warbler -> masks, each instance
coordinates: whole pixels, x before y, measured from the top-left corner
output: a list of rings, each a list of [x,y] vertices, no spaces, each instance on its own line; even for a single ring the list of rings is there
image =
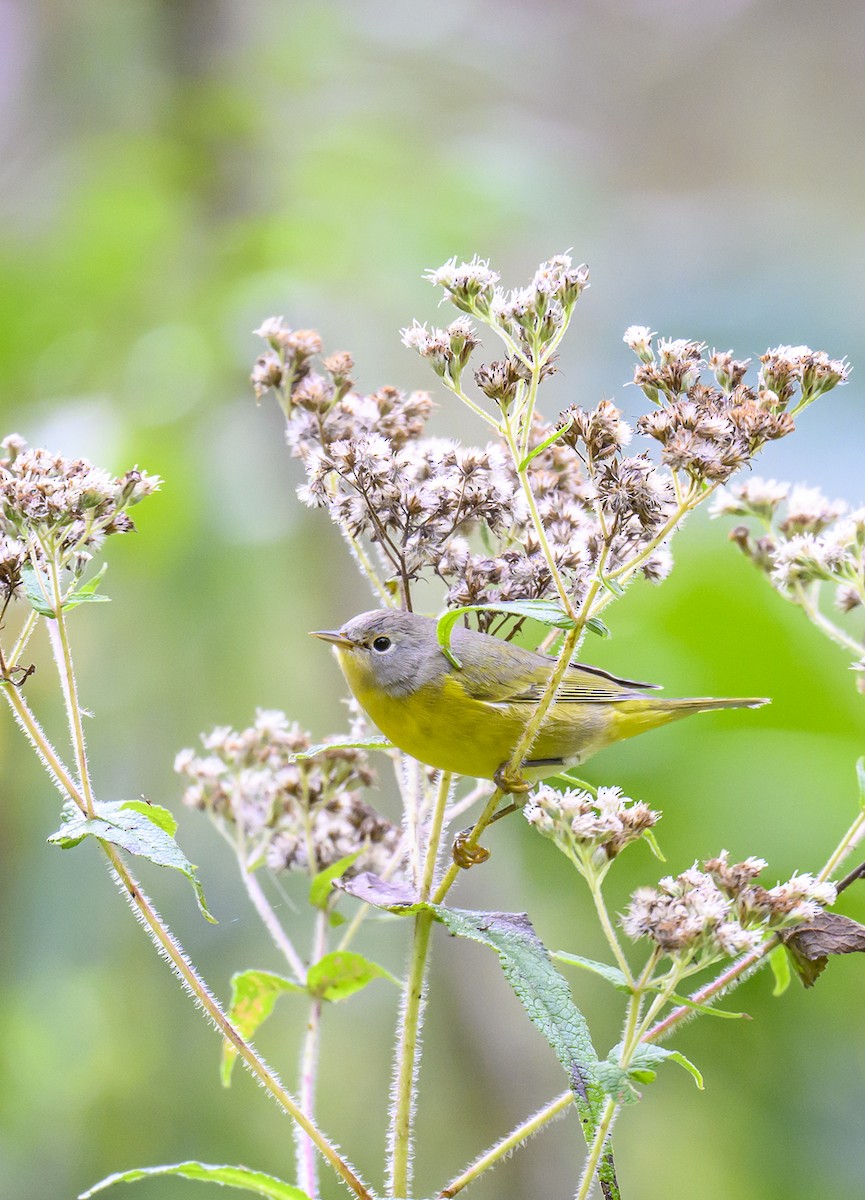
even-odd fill
[[[313,631],[313,635],[332,644],[349,688],[372,722],[398,749],[429,766],[462,775],[493,780],[499,783],[557,661],[493,636],[462,628],[454,628],[449,647],[461,666],[457,667],[446,657],[437,639],[437,620],[404,611],[378,610],[360,614],[335,631]],[[755,708],[769,702],[765,699],[664,699],[641,694],[658,686],[620,678],[584,663],[570,663],[521,771],[523,782],[534,781],[580,763],[607,746],[697,712],[731,708]]]

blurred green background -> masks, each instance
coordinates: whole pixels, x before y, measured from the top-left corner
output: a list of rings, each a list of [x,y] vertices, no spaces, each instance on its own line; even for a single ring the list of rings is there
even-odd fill
[[[324,650],[305,636],[369,605],[339,540],[323,515],[299,508],[276,406],[254,407],[247,376],[259,345],[249,332],[271,313],[322,332],[328,350],[352,349],[361,385],[434,386],[422,363],[399,344],[399,326],[437,317],[437,297],[420,273],[452,256],[488,255],[510,286],[529,279],[538,261],[569,246],[593,271],[550,393],[559,406],[609,397],[638,412],[622,330],[633,322],[749,356],[782,342],[805,342],[853,361],[853,382],[807,412],[799,435],[769,449],[759,472],[809,482],[861,504],[863,331],[865,8],[838,0],[648,0],[541,3],[222,0],[4,0],[0,5],[0,135],[3,143],[0,322],[3,430],[121,472],[136,463],[165,477],[164,491],[135,512],[139,533],[109,546],[108,605],[77,609],[73,629],[97,789],[105,799],[145,795],[178,811],[181,842],[200,869],[219,926],[205,926],[183,881],[144,871],[149,888],[219,995],[241,966],[279,967],[249,910],[223,846],[202,817],[181,809],[173,755],[215,724],[249,724],[256,705],[284,708],[319,736],[345,727],[340,680]],[[217,1085],[218,1043],[152,950],[109,881],[95,846],[61,854],[44,843],[58,823],[58,799],[10,720],[0,722],[2,990],[0,1000],[0,1190],[18,1200],[68,1199],[115,1168],[195,1157],[291,1173],[291,1127],[245,1076],[227,1093]],[[768,694],[771,709],[701,718],[608,751],[586,773],[666,810],[659,835],[673,873],[724,848],[769,859],[771,880],[820,865],[854,815],[864,713],[843,653],[828,644],[728,546],[724,524],[695,518],[677,542],[677,570],[661,590],[638,585],[609,615],[613,640],[590,647],[599,665],[665,683],[669,694]],[[860,960],[838,959],[814,989],[771,999],[768,974],[753,978],[731,999],[753,1022],[692,1022],[675,1043],[704,1070],[706,1093],[670,1068],[618,1125],[619,1177],[628,1200],[690,1195],[766,1200],[860,1195],[865,1174],[865,1045]],[[421,1088],[418,1191],[438,1186],[499,1134],[562,1089],[558,1067],[482,949],[438,937]],[[321,1117],[357,1166],[379,1183],[395,991],[382,982],[326,1015]],[[492,863],[463,879],[456,904],[528,910],[547,945],[603,954],[585,899],[556,850],[513,819],[494,829]],[[472,1189],[479,1199],[570,1195],[581,1158],[580,1135],[569,1118]],[[258,1043],[291,1082],[303,1010],[289,1001]],[[617,1038],[618,1008],[600,981],[580,976],[573,983],[603,1051]],[[59,744],[66,745],[45,645],[27,693]],[[408,930],[397,922],[369,926],[368,951],[399,971]],[[660,868],[638,847],[612,878],[617,907]],[[433,429],[477,439],[485,432],[444,400]],[[186,1196],[192,1183],[137,1183],[139,1200]],[[862,896],[847,895],[844,911],[865,918]]]

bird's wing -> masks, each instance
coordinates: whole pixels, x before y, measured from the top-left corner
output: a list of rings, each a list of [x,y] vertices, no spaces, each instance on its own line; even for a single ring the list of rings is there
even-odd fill
[[[541,698],[553,665],[553,660],[527,664],[523,670],[513,670],[514,664],[510,663],[506,677],[492,678],[489,670],[477,671],[469,663],[457,675],[463,687],[473,698],[490,703],[535,703]],[[620,679],[600,669],[571,663],[556,695],[556,703],[615,703],[639,698],[643,690],[656,688],[658,685]]]

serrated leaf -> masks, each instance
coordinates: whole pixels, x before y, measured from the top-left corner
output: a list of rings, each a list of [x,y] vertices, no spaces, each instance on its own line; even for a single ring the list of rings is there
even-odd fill
[[[376,735],[364,738],[354,739],[343,739],[320,743],[310,747],[305,751],[299,752],[291,756],[291,761],[302,761],[313,758],[322,753],[329,750],[359,749],[372,750],[391,750],[395,748],[389,739]]]
[[[147,1168],[137,1168],[112,1174],[79,1196],[78,1200],[88,1200],[98,1193],[117,1183],[130,1182],[153,1177],[173,1175],[189,1179],[207,1181],[240,1189],[271,1200],[311,1200],[306,1193],[278,1178],[240,1166],[216,1165],[192,1161]]]
[[[791,966],[788,952],[783,945],[778,945],[768,954],[768,961],[774,977],[773,996],[777,997],[783,994],[789,986],[792,977]]]
[[[232,996],[228,1017],[245,1040],[249,1039],[271,1013],[280,995],[291,992],[298,993],[306,990],[301,984],[271,972],[252,969],[236,973],[232,978]],[[224,1087],[230,1086],[231,1075],[238,1051],[231,1041],[224,1038],[221,1065],[221,1080]]]
[[[552,954],[552,958],[556,961],[577,966],[590,971],[600,976],[613,985],[616,989],[630,993],[632,990],[620,968],[572,953],[560,951]]]
[[[319,909],[325,909],[331,896],[333,882],[341,877],[360,857],[362,850],[358,850],[345,856],[321,871],[312,879],[309,891],[309,901],[312,906]]]
[[[217,923],[207,908],[202,886],[195,873],[195,868],[181,850],[168,827],[164,808],[141,801],[97,802],[94,806],[95,816],[90,818],[73,804],[63,805],[61,828],[47,839],[49,843],[64,849],[71,849],[89,836],[111,843],[130,853],[147,859],[157,865],[177,870],[188,878],[194,890],[200,911],[210,923]]]
[[[545,450],[559,440],[562,435],[569,430],[575,420],[575,414],[572,414],[563,424],[557,427],[553,434],[547,437],[526,456],[519,465],[517,469],[519,474],[523,473],[534,459]]]
[[[172,812],[164,807],[145,800],[124,801],[124,807],[139,812],[161,828],[173,838],[178,827],[178,823]]]
[[[389,971],[361,955],[350,951],[337,950],[325,955],[309,969],[307,976],[307,989],[312,995],[331,1002],[338,1002],[364,988],[376,978],[386,978],[395,983],[399,982]]]
[[[359,899],[402,915],[428,911],[453,934],[479,942],[494,950],[498,956],[505,976],[532,1022],[550,1045],[567,1074],[581,1121],[591,1138],[604,1100],[594,1073],[598,1060],[583,1016],[573,1001],[566,981],[553,965],[549,954],[525,914],[466,911],[417,902],[405,886],[388,883],[369,873],[362,873],[337,885]]]

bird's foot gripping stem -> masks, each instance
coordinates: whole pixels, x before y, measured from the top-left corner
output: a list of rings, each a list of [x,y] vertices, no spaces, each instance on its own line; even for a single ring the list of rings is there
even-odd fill
[[[519,770],[508,763],[503,763],[496,771],[493,777],[495,784],[504,794],[522,795],[530,791],[530,785],[523,777]]]

